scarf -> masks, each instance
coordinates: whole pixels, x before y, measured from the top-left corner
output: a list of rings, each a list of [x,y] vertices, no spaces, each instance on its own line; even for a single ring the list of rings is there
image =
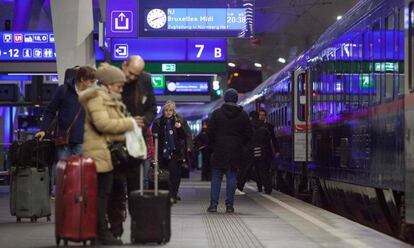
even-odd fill
[[[173,126],[173,119],[171,118],[167,118],[166,121],[164,128],[164,135],[163,154],[163,158],[166,159],[171,159],[173,152],[175,149],[174,135]]]
[[[118,93],[110,91],[107,87],[103,86],[101,88],[109,95],[110,95],[112,99],[116,104],[117,107],[120,112],[124,114],[125,117],[127,117],[131,116],[122,100],[122,95]]]

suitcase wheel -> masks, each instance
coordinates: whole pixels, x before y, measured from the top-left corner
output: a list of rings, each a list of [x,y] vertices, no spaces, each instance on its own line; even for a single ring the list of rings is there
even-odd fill
[[[68,246],[68,240],[64,240],[64,246]]]
[[[85,241],[87,240],[83,241],[83,246],[86,246],[87,245],[87,241]]]
[[[51,220],[51,216],[49,216],[51,215],[47,216],[47,222],[50,222]]]
[[[59,246],[60,244],[60,238],[58,237],[56,237],[56,245]]]
[[[17,217],[16,220],[16,222],[21,222],[21,218]]]

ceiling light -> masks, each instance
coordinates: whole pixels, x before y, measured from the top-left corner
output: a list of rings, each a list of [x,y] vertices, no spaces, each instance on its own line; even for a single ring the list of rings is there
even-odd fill
[[[262,68],[262,64],[258,63],[254,63],[254,66],[258,68]]]
[[[278,62],[279,62],[283,64],[285,64],[286,63],[286,59],[281,57],[278,58]]]
[[[233,73],[234,78],[235,77],[238,77],[240,75],[238,74],[240,73],[237,72]]]
[[[342,19],[342,16],[340,15],[336,17],[338,18],[337,19],[338,21]]]
[[[230,67],[236,67],[236,64],[235,64],[231,62],[229,62],[228,65]]]

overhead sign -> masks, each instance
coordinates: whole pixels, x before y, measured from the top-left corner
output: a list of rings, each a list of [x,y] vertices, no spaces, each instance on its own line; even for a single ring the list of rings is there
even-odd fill
[[[53,33],[44,32],[40,33],[26,32],[0,32],[0,61],[52,61],[56,59],[56,55],[54,45],[54,37]]]
[[[209,82],[168,82],[167,87],[168,91],[172,92],[183,93],[208,93],[209,91],[209,87],[208,89]]]
[[[183,39],[138,39],[116,38],[111,39],[112,45],[112,60],[117,61],[125,60],[128,56],[135,55],[139,55],[146,61],[171,61],[178,62],[189,61],[193,62],[200,61],[225,62],[227,55],[227,48],[226,39]],[[163,71],[167,70],[171,73],[174,67],[170,65],[163,67]]]
[[[206,3],[203,1],[172,1],[139,1],[139,37],[240,37],[253,37],[254,9],[253,1],[233,1],[229,3],[225,1],[219,1],[213,0]]]
[[[137,1],[125,0],[108,0],[106,4],[107,4],[106,13],[106,37],[137,37]]]

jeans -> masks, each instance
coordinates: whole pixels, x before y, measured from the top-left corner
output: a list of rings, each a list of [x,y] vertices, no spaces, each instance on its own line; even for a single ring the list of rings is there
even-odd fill
[[[67,158],[73,155],[81,155],[83,150],[83,145],[81,144],[67,144],[69,145],[65,145],[57,146],[57,160],[62,160]],[[52,165],[51,172],[51,181],[50,179],[51,185],[51,189],[54,194],[54,188],[56,177],[56,169],[57,161],[55,161]]]
[[[232,207],[234,202],[234,196],[236,187],[237,179],[237,172],[230,169],[226,171],[222,169],[216,168],[212,168],[211,192],[211,198],[210,205],[216,207],[217,207],[219,199],[220,191],[221,187],[222,177],[225,172],[226,176],[226,199],[225,203],[227,207],[228,206]]]

